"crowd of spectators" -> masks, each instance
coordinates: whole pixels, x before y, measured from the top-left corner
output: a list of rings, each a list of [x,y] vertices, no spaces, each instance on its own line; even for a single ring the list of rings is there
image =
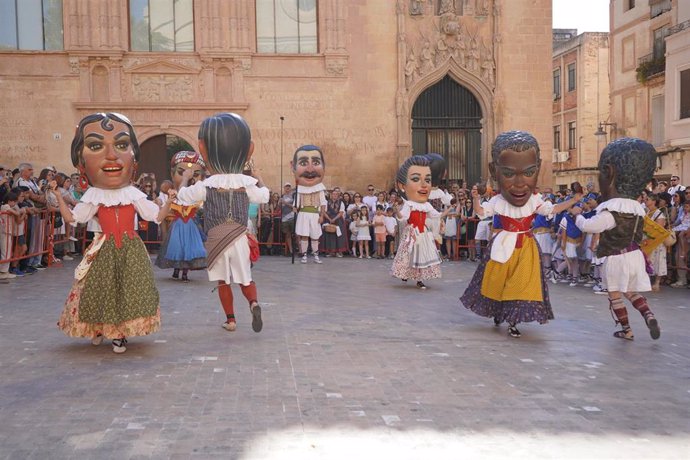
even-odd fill
[[[70,175],[59,172],[53,167],[45,167],[37,176],[31,164],[23,163],[13,170],[0,167],[0,205],[0,282],[35,273],[51,264],[72,259],[80,253],[91,229],[64,225],[58,211],[57,199],[46,185],[53,179],[57,182],[59,192],[70,206],[75,206],[84,191],[78,172]],[[321,216],[324,231],[319,251],[327,257],[354,257],[364,259],[394,257],[402,224],[394,218],[403,202],[396,191],[383,189],[370,184],[364,193],[335,187],[328,191],[326,211]],[[658,289],[660,285],[686,286],[686,271],[676,267],[687,267],[690,231],[690,189],[682,185],[679,176],[672,176],[669,182],[654,180],[640,198],[653,220],[674,232],[676,243],[668,248],[665,258],[655,257],[652,261],[655,270],[653,288]],[[445,260],[479,260],[491,234],[491,221],[482,223],[474,213],[471,192],[475,188],[485,201],[495,192],[479,183],[469,188],[461,181],[449,181],[441,188],[451,196],[447,214],[442,223],[438,246]],[[248,229],[257,235],[264,255],[292,255],[295,189],[291,183],[284,183],[281,193],[273,190],[268,203],[251,206]],[[154,174],[142,173],[134,184],[146,194],[148,199],[163,206],[172,183],[167,179],[158,184]],[[160,226],[153,222],[138,221],[138,233],[151,251],[155,251],[162,236]],[[545,189],[541,192],[555,201],[565,199],[570,191]],[[53,251],[48,251],[51,234],[54,244]]]

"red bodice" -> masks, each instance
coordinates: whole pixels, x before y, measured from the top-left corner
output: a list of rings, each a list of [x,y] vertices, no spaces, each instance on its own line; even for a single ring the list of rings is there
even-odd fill
[[[134,221],[136,213],[135,207],[131,204],[130,205],[112,206],[113,207],[100,206],[97,213],[102,231],[106,238],[113,237],[115,241],[116,247],[120,248],[122,245],[122,236],[126,235],[130,238],[135,238],[137,235],[134,229]]]
[[[412,210],[408,219],[408,223],[412,225],[417,228],[420,233],[423,233],[425,230],[426,212],[422,211],[418,211]]]
[[[523,218],[513,218],[501,215],[498,215],[500,222],[501,228],[506,231],[513,232],[519,232],[516,243],[516,248],[521,248],[523,244],[523,239],[525,235],[530,238],[533,236],[531,232],[532,226],[532,222],[537,214],[533,214]]]

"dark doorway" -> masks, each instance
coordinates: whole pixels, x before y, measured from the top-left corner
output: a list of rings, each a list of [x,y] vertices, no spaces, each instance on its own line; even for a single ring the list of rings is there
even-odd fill
[[[448,161],[448,180],[462,180],[471,185],[481,180],[481,160],[482,156],[481,131],[482,111],[478,101],[470,91],[446,75],[441,81],[424,91],[417,99],[412,110],[412,154],[439,153]]]
[[[163,134],[149,139],[140,145],[141,153],[138,166],[138,174],[147,173],[154,173],[159,186],[163,180],[170,179],[170,162],[173,155],[178,152],[183,150],[194,151],[193,147],[183,139],[175,135]]]

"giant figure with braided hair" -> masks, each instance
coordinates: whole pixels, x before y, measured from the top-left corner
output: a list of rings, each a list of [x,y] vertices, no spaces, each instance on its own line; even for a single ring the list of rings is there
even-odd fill
[[[580,198],[579,194],[557,206],[543,200],[535,192],[541,162],[538,141],[530,134],[523,131],[510,131],[499,134],[493,143],[491,152],[492,158],[489,168],[492,178],[500,188],[500,194],[481,204],[477,190],[472,191],[475,212],[481,218],[493,216],[496,230],[488,248],[468,287],[460,299],[464,306],[480,316],[493,318],[495,326],[507,321],[509,335],[516,338],[521,336],[516,323],[536,321],[544,324],[554,318],[549,299],[548,288],[542,268],[539,249],[532,232],[532,223],[536,215],[552,215],[570,207]]]
[[[204,228],[206,232],[207,268],[209,280],[217,282],[220,300],[227,319],[222,325],[228,331],[236,331],[236,322],[231,282],[239,284],[242,293],[248,302],[252,318],[252,328],[256,333],[261,331],[263,323],[256,285],[252,278],[251,264],[254,254],[258,254],[258,245],[252,235],[247,232],[249,202],[266,203],[269,199],[269,191],[263,184],[261,178],[252,171],[252,176],[241,174],[252,155],[254,147],[249,126],[241,116],[233,113],[221,113],[203,120],[199,130],[199,150],[205,161],[211,177],[187,187],[187,182],[192,176],[192,170],[188,169],[183,174],[182,186],[177,193],[178,201],[188,204],[204,202]]]
[[[645,298],[638,293],[652,290],[646,267],[645,257],[640,247],[643,236],[644,219],[646,214],[644,209],[637,199],[652,178],[656,167],[657,153],[652,145],[642,140],[634,138],[621,138],[612,142],[602,151],[598,165],[599,173],[599,185],[603,202],[598,206],[596,215],[588,219],[581,215],[581,209],[575,208],[569,212],[577,216],[575,222],[578,228],[586,233],[600,233],[597,257],[604,258],[602,269],[602,282],[608,293],[610,307],[615,323],[621,325],[621,330],[614,332],[614,337],[629,340],[634,339],[623,297],[629,300],[634,308],[640,312],[653,340],[660,338],[660,327]]]
[[[127,118],[118,113],[97,113],[84,117],[77,127],[71,148],[72,164],[80,170],[80,186],[87,189],[73,210],[66,205],[60,193],[55,193],[65,223],[86,223],[97,216],[102,230],[86,251],[83,259],[75,271],[75,280],[57,326],[67,335],[73,337],[90,337],[94,345],[100,344],[104,338],[112,339],[113,351],[120,354],[126,351],[126,337],[146,335],[158,330],[160,326],[159,294],[155,285],[149,257],[144,244],[134,229],[135,217],[137,213],[145,220],[159,222],[169,212],[169,203],[161,209],[132,184],[140,151],[134,129]],[[54,180],[50,185],[54,190],[57,185]]]

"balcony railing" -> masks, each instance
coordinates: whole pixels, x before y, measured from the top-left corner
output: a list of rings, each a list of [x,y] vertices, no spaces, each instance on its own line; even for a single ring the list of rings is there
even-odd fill
[[[650,18],[654,18],[666,12],[671,11],[672,7],[671,0],[649,0],[650,10]]]
[[[636,68],[637,76],[637,80],[641,83],[645,83],[650,79],[665,72],[665,56],[654,57],[654,53],[651,53],[638,59],[638,67]]]
[[[669,28],[668,35],[669,36],[673,34],[678,33],[684,30],[689,29],[690,29],[690,20],[686,20],[686,21],[680,23]]]

